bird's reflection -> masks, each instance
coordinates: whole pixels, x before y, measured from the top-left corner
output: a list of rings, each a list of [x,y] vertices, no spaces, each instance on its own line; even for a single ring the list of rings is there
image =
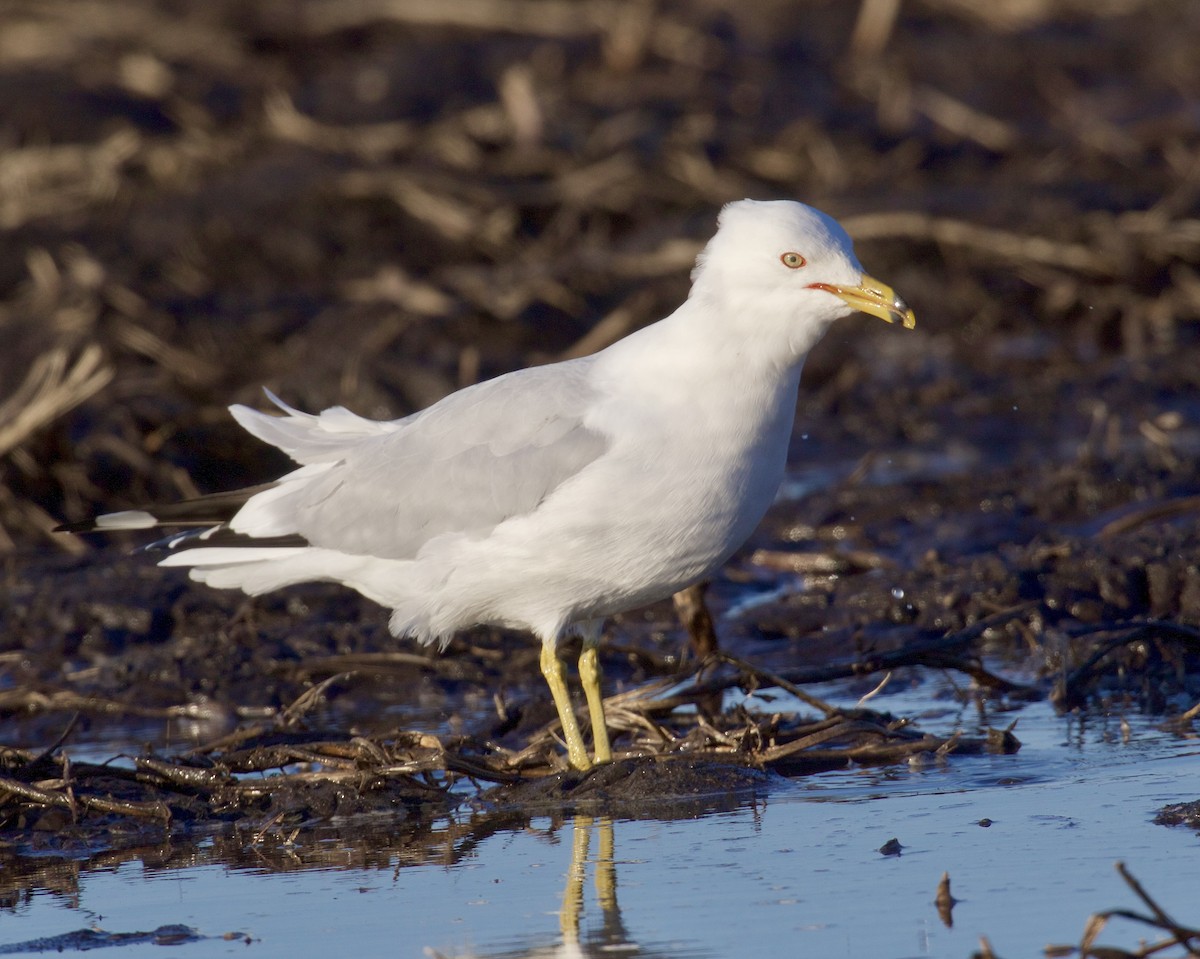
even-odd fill
[[[531,959],[583,959],[602,956],[610,959],[614,954],[635,953],[641,956],[660,956],[664,953],[646,949],[631,941],[623,925],[618,904],[615,858],[614,825],[611,818],[577,814],[571,821],[571,853],[559,913],[560,937],[552,944],[537,936],[516,947],[485,954],[494,959],[507,959],[519,956]],[[589,868],[593,871],[595,894],[601,914],[600,926],[584,922],[589,899],[586,888]],[[447,954],[427,949],[429,959],[447,959]],[[484,955],[473,953],[473,958]]]
[[[600,817],[598,821],[588,815],[577,815],[573,822],[572,854],[560,911],[560,926],[563,955],[588,955],[589,951],[609,953],[613,946],[629,944],[628,938],[622,922],[618,905],[614,854],[615,846],[613,823],[610,817]],[[589,862],[595,866],[594,882],[603,924],[597,934],[589,935],[587,943],[581,942],[580,925],[584,909],[584,886]],[[598,840],[598,850],[594,861],[589,856],[594,831]]]

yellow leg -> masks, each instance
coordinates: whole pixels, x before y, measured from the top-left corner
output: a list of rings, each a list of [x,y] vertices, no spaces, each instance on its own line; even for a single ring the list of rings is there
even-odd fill
[[[600,686],[601,672],[597,649],[599,641],[599,636],[585,635],[578,668],[581,682],[588,704],[595,749],[595,762],[611,762],[611,750],[603,708],[603,699]]]
[[[563,662],[558,658],[554,645],[543,642],[540,661],[541,670],[550,690],[558,712],[568,751],[568,758],[571,766],[581,771],[589,769],[592,764],[587,752],[571,703],[565,680]]]

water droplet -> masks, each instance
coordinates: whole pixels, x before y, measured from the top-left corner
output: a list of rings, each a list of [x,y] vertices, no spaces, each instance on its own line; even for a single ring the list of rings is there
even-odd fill
[[[891,594],[895,600],[902,600],[905,596],[905,590],[899,587],[892,587]]]

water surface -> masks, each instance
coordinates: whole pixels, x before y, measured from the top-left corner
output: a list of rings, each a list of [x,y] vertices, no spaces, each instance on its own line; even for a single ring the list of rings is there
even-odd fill
[[[1038,955],[1047,944],[1077,942],[1089,914],[1104,908],[1140,906],[1113,868],[1120,859],[1179,921],[1195,921],[1196,836],[1151,823],[1159,806],[1200,796],[1199,745],[1140,717],[1064,719],[1035,703],[1019,712],[1023,749],[1016,755],[965,757],[895,767],[844,770],[780,784],[764,799],[727,802],[728,809],[684,819],[538,818],[457,846],[453,826],[468,825],[473,813],[465,808],[447,825],[444,861],[383,850],[374,862],[332,840],[297,837],[293,868],[277,853],[226,858],[218,841],[203,844],[190,865],[162,868],[131,860],[110,868],[91,860],[68,893],[39,889],[4,914],[1,942],[10,946],[91,927],[122,934],[181,923],[205,938],[169,947],[181,956],[343,954],[348,949],[361,956],[608,955],[692,956],[967,957],[986,935],[1000,956]],[[957,903],[950,928],[940,920],[933,899],[942,873],[949,873]],[[1114,923],[1099,941],[1131,948],[1149,929]],[[122,954],[163,954],[163,946],[146,942],[123,945]],[[311,842],[326,842],[321,868],[311,868]],[[903,847],[896,857],[878,851],[892,837]]]

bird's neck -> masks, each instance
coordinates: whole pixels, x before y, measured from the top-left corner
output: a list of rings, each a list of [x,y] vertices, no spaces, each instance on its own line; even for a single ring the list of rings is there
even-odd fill
[[[598,374],[603,377],[619,377],[625,390],[635,386],[653,393],[663,389],[677,395],[690,394],[690,399],[703,405],[706,396],[719,395],[726,403],[732,399],[760,405],[781,397],[793,404],[803,363],[811,341],[790,342],[784,324],[764,322],[761,335],[748,337],[738,332],[734,323],[722,325],[720,312],[692,297],[669,316],[618,341],[596,357]]]

